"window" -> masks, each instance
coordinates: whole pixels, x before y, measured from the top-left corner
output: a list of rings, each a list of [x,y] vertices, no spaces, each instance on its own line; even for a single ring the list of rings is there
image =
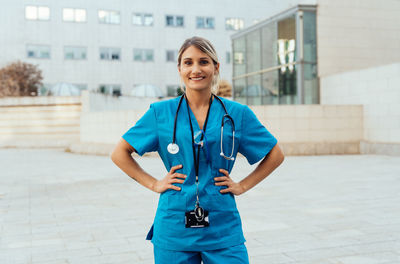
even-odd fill
[[[132,22],[134,25],[147,26],[153,26],[153,16],[152,14],[134,13],[132,17]]]
[[[82,91],[83,90],[87,90],[88,88],[87,89],[87,84],[72,84],[74,85]]]
[[[104,94],[112,95],[116,96],[120,96],[121,94],[121,85],[115,84],[101,84],[98,89],[97,92]]]
[[[25,18],[29,20],[49,20],[50,18],[50,11],[49,7],[43,6],[26,6],[25,9]]]
[[[176,50],[167,50],[166,53],[166,61],[169,62],[175,62],[177,61],[178,51]]]
[[[86,47],[79,47],[69,46],[65,46],[64,49],[64,58],[67,60],[82,60],[86,59],[87,51]]]
[[[115,11],[99,10],[98,13],[99,21],[100,23],[111,24],[120,24],[120,13],[119,11]]]
[[[27,45],[27,57],[30,58],[50,59],[50,46],[44,45]]]
[[[231,63],[231,53],[230,52],[226,52],[226,63],[229,64]]]
[[[197,16],[196,21],[197,28],[202,29],[214,29],[215,27],[215,21],[213,17],[198,17]]]
[[[167,15],[166,18],[166,26],[173,27],[183,27],[184,25],[184,17],[182,16]]]
[[[167,96],[170,97],[175,97],[182,94],[181,89],[179,85],[167,85]]]
[[[235,52],[234,55],[234,63],[239,64],[243,64],[244,62],[244,53],[242,52]]]
[[[100,48],[100,59],[103,60],[120,60],[121,54],[121,49],[119,48],[106,48],[102,47],[104,48]]]
[[[65,8],[64,8],[63,9],[63,21],[70,22],[77,22],[79,23],[86,22],[86,10],[84,9]]]
[[[134,61],[153,61],[154,59],[154,51],[151,49],[134,49]]]
[[[229,30],[238,30],[243,29],[244,25],[244,23],[243,19],[237,18],[227,18],[226,21],[226,29]]]

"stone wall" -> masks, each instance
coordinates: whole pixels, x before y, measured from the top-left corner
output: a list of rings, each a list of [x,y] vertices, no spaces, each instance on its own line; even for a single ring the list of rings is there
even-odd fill
[[[363,136],[362,153],[373,153],[400,154],[400,63],[387,65],[333,75],[321,79],[321,103],[326,105],[337,104],[345,105],[354,104],[358,104],[363,105],[364,112],[363,117],[364,129]]]
[[[0,98],[0,147],[61,147],[66,148],[71,144],[79,141],[80,126],[81,101],[80,97],[8,97],[4,98]]]

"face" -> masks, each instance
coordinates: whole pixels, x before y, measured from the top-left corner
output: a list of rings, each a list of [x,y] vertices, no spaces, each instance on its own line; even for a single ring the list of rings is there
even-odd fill
[[[211,86],[214,76],[218,74],[219,64],[215,65],[210,57],[205,53],[204,53],[194,46],[191,46],[185,50],[181,57],[181,63],[178,67],[179,72],[182,79],[187,89],[191,89],[199,91],[202,90],[207,89],[211,90]]]

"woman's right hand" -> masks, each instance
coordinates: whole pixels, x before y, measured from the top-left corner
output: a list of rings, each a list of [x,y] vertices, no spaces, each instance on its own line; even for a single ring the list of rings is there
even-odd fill
[[[183,174],[179,173],[176,173],[175,171],[182,168],[182,165],[177,165],[173,167],[172,167],[168,174],[161,180],[157,180],[154,185],[152,189],[154,191],[158,193],[162,193],[166,191],[168,189],[172,189],[178,191],[182,190],[181,189],[180,187],[173,185],[173,183],[183,183],[187,176]]]

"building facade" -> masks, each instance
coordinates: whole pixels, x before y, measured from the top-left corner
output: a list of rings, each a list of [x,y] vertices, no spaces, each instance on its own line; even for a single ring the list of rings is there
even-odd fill
[[[304,1],[299,0],[297,6],[290,8],[232,35],[233,49],[233,75],[234,99],[249,104],[307,104],[324,103],[322,80],[332,75],[386,65],[400,62],[400,39],[399,35],[400,21],[398,17],[400,10],[400,2],[395,0],[388,0],[382,3],[373,0],[361,1],[340,1],[317,0],[314,5],[305,5]],[[334,97],[343,97],[343,93]]]
[[[45,88],[60,82],[71,83],[82,89],[97,90],[107,93],[118,92],[128,95],[136,85],[156,85],[167,95],[174,95],[180,82],[176,67],[177,51],[185,39],[196,35],[207,38],[215,45],[221,64],[221,79],[232,80],[232,60],[230,35],[280,11],[298,3],[294,0],[280,1],[276,0],[264,1],[253,0],[241,1],[217,1],[207,0],[195,5],[189,1],[177,0],[161,1],[95,0],[81,1],[25,0],[21,1],[6,1],[0,10],[0,45],[5,52],[0,53],[0,67],[17,60],[37,64],[43,72]],[[305,1],[312,3],[316,1]]]
[[[298,5],[239,32],[232,36],[233,52],[233,73],[234,99],[240,102],[251,105],[270,104],[312,104],[319,103],[319,94],[317,74],[317,62],[316,23],[316,5]]]

